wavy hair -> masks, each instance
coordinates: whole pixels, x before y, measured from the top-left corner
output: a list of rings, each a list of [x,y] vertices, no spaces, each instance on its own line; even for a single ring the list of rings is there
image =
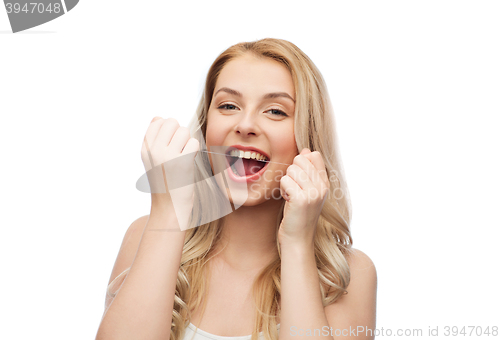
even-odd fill
[[[351,209],[350,199],[340,158],[333,113],[326,85],[320,72],[306,54],[291,42],[279,39],[266,38],[257,41],[240,43],[232,46],[220,54],[210,67],[206,79],[204,90],[195,115],[189,125],[191,135],[200,141],[200,150],[206,150],[205,142],[208,112],[218,77],[224,66],[230,61],[248,53],[260,58],[270,58],[284,65],[292,76],[296,97],[294,125],[295,138],[298,150],[308,147],[312,151],[319,151],[323,157],[331,187],[322,209],[318,223],[314,243],[316,263],[319,277],[322,300],[325,307],[335,301],[345,292],[350,280],[350,271],[347,261],[352,245],[352,239],[350,231]],[[214,179],[195,187],[195,195],[202,198],[195,201],[189,227],[186,234],[177,281],[171,330],[170,340],[182,340],[191,318],[191,312],[201,307],[203,316],[206,304],[204,297],[208,291],[208,262],[215,254],[215,247],[220,240],[224,217],[210,216],[216,210],[206,206],[202,206],[200,202],[211,202],[223,204],[224,198],[221,193],[215,201],[213,193],[221,191]],[[282,205],[276,221],[276,243],[279,255],[257,275],[252,288],[253,297],[256,308],[254,327],[251,340],[257,340],[261,329],[266,340],[278,340],[277,318],[280,314],[279,302],[281,291],[281,253],[278,238],[278,231],[283,215],[285,200],[282,198]],[[207,154],[199,152],[195,158],[196,166],[195,177],[197,181],[214,177]],[[212,221],[196,227],[200,221]]]

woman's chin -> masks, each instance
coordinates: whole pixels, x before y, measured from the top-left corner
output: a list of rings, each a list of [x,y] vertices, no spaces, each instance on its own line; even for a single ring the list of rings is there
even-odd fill
[[[228,199],[233,205],[237,208],[241,206],[245,206],[249,207],[251,206],[255,206],[272,201],[279,201],[283,200],[279,192],[279,187],[276,191],[274,189],[275,195],[271,195],[270,193],[265,194],[270,190],[259,192],[260,191],[235,192],[231,191],[231,194]]]
[[[256,206],[269,201],[273,201],[282,200],[279,183],[269,183],[270,181],[265,179],[263,175],[260,180],[250,183],[241,182],[241,183],[232,181],[226,177],[226,181],[220,176],[216,176],[216,180],[219,187],[221,189],[225,188],[225,190],[221,190],[227,200],[233,204],[235,209],[239,208],[241,206]]]
[[[261,197],[254,195],[250,195],[247,193],[239,193],[231,192],[231,194],[228,199],[233,205],[237,208],[241,206],[255,206],[260,204],[264,202],[266,200],[262,197]]]

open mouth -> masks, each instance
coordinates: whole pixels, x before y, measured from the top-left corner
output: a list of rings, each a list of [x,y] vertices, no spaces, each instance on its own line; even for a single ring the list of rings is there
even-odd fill
[[[239,150],[235,149],[231,149],[226,153],[226,157],[229,165],[233,173],[238,177],[248,177],[253,176],[259,173],[267,166],[269,161],[268,157],[257,152],[251,151],[246,152]]]

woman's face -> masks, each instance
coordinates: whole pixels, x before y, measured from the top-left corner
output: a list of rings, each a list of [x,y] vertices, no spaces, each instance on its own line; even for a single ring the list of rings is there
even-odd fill
[[[258,58],[249,54],[230,60],[223,68],[217,80],[207,118],[206,143],[209,151],[220,152],[219,146],[225,146],[223,153],[231,146],[241,146],[260,150],[262,154],[269,157],[266,162],[260,162],[208,153],[213,170],[216,161],[218,169],[222,164],[230,189],[232,184],[248,193],[240,204],[250,206],[259,204],[270,199],[281,199],[280,190],[280,178],[286,174],[287,164],[292,164],[294,158],[298,153],[294,133],[295,91],[291,75],[285,66],[269,58]],[[265,168],[250,180],[232,175],[234,171],[225,163],[226,159],[236,161],[235,168],[248,176],[260,168],[254,164],[267,164]],[[231,198],[235,200],[235,194],[231,189]],[[248,170],[253,166],[254,171]]]

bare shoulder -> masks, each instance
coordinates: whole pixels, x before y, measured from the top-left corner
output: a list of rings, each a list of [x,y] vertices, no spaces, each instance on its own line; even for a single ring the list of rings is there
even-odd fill
[[[355,328],[361,326],[367,328],[374,329],[375,325],[376,304],[377,274],[375,266],[373,262],[367,254],[357,249],[352,248],[350,253],[346,257],[350,270],[350,281],[347,287],[347,294],[343,295],[333,303],[325,307],[325,311],[330,327],[337,329],[349,329],[349,327]],[[372,339],[372,337],[366,337],[365,339]]]
[[[364,272],[364,275],[376,276],[376,269],[374,264],[370,257],[366,254],[360,250],[351,247],[351,252],[346,258],[350,268],[351,272],[353,271],[360,272]]]
[[[146,225],[150,215],[145,215],[141,217],[132,222],[132,223],[128,228],[124,236],[120,250],[124,249],[127,250],[132,246],[138,246]]]
[[[369,256],[360,250],[352,248],[350,254],[346,257],[350,271],[350,281],[347,290],[347,295],[351,295],[348,300],[357,299],[355,300],[364,299],[369,299],[374,298],[377,286],[377,274],[375,265]]]
[[[146,225],[150,215],[145,215],[133,221],[124,234],[122,242],[109,279],[105,304],[107,308],[111,302],[112,298],[123,282],[126,276],[124,273],[130,268],[134,260]]]
[[[134,259],[140,243],[144,229],[149,218],[148,214],[137,219],[131,223],[124,235],[121,246],[116,259],[115,264],[112,271],[109,283],[121,273],[126,269],[130,267]]]

